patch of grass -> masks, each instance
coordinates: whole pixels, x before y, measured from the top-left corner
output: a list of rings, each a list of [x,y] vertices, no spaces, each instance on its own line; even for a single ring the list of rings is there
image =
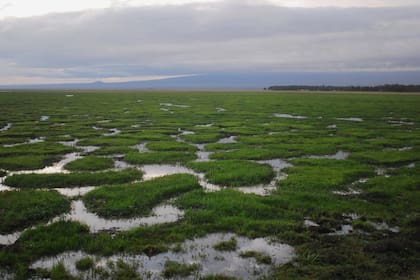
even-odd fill
[[[102,157],[90,156],[86,156],[86,157],[73,161],[65,165],[64,168],[71,171],[96,171],[108,169],[113,168],[114,164],[113,160],[110,158]]]
[[[44,191],[23,190],[19,191],[8,191],[0,192],[0,233],[11,233],[23,229],[28,226],[37,224],[41,222],[47,221],[53,217],[70,210],[70,202],[62,196],[56,191]]]
[[[199,133],[197,134],[183,135],[182,137],[185,141],[198,144],[203,143],[212,143],[217,142],[220,138],[220,134],[218,133]]]
[[[84,172],[65,174],[18,174],[10,176],[5,179],[5,183],[11,187],[28,188],[60,188],[69,187],[92,186],[107,184],[119,184],[141,179],[142,175],[141,171],[134,169],[126,169],[128,170],[116,171],[111,171],[92,173],[88,172]]]
[[[94,266],[94,262],[92,258],[88,257],[84,257],[76,261],[75,265],[77,270],[82,271],[86,271],[93,268]]]
[[[189,276],[199,269],[199,265],[197,264],[184,264],[174,261],[167,260],[165,263],[165,267],[162,273],[165,278],[170,278],[178,276],[179,277],[185,277]]]
[[[420,151],[416,150],[400,151],[388,150],[383,151],[367,151],[359,152],[351,154],[350,158],[371,164],[388,165],[400,165],[418,161],[420,160]]]
[[[195,159],[196,157],[194,153],[178,151],[163,151],[161,152],[144,152],[146,153],[131,152],[126,155],[124,159],[129,163],[136,164],[161,164],[182,163],[190,161]]]
[[[120,154],[124,154],[135,151],[135,149],[131,147],[123,146],[107,146],[105,147],[101,147],[101,148],[90,153],[88,154],[93,155],[98,155],[100,156],[105,155]]]
[[[241,254],[239,255],[244,258],[255,258],[258,264],[266,264],[268,265],[272,263],[272,260],[270,256],[266,254],[260,252],[254,251],[247,251],[239,253]]]
[[[217,244],[213,246],[213,248],[219,251],[235,251],[237,248],[237,242],[236,238],[232,237],[230,240],[226,241],[222,241]]]
[[[274,175],[272,168],[268,165],[245,161],[231,160],[224,161],[204,162],[192,162],[187,165],[198,172],[204,172],[206,177],[211,183],[234,187],[241,186],[249,186],[269,182],[273,179]]]
[[[111,269],[111,279],[120,280],[141,280],[141,279],[137,272],[135,267],[126,263],[121,260],[117,260],[116,264],[111,263],[109,265]]]
[[[195,151],[196,149],[194,146],[184,143],[173,141],[161,141],[157,142],[151,142],[146,145],[148,149],[158,151]]]
[[[195,189],[199,188],[197,180],[194,176],[185,174],[177,174],[158,178],[152,180],[130,185],[114,186],[109,186],[96,189],[88,193],[83,199],[87,208],[101,216],[110,217],[128,217],[148,215],[153,207],[167,199]]]
[[[19,145],[11,147],[6,147],[0,146],[0,157],[24,155],[54,155],[68,153],[74,151],[74,148],[62,145],[57,143],[51,142],[39,142],[41,143],[25,144]]]
[[[373,175],[373,171],[371,167],[354,161],[348,160],[318,159],[296,159],[291,162],[296,166],[287,168],[285,171],[288,175],[287,179],[280,182],[281,188],[283,190],[291,190],[294,192],[300,191],[315,192],[328,192],[333,190],[346,188],[346,184],[351,183],[362,177],[368,177]]]
[[[56,265],[54,265],[52,269],[50,274],[51,280],[77,280],[77,278],[71,275],[66,269],[63,262],[61,262]]]
[[[59,160],[59,157],[56,155],[21,155],[19,156],[10,156],[0,157],[0,168],[3,168],[7,170],[13,171],[20,170],[32,170],[41,169],[53,163],[54,162]]]

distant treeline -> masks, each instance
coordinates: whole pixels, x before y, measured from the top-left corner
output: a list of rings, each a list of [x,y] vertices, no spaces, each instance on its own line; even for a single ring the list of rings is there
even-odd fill
[[[318,86],[301,86],[297,85],[281,86],[271,86],[265,89],[272,90],[291,90],[314,91],[350,91],[373,92],[420,92],[420,85],[413,85],[391,84],[384,84],[386,85],[370,86],[328,86],[324,85]]]

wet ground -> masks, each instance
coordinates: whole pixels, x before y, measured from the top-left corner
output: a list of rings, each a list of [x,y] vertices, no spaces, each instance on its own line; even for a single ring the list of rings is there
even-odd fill
[[[102,267],[106,269],[108,261],[113,261],[122,260],[129,264],[134,264],[139,274],[146,279],[162,279],[166,261],[175,261],[184,264],[198,264],[198,271],[193,276],[181,277],[176,277],[176,279],[197,279],[197,277],[212,274],[220,274],[238,277],[244,279],[257,279],[268,273],[272,265],[280,265],[289,262],[295,255],[293,247],[285,244],[273,242],[266,238],[261,238],[251,239],[230,233],[218,233],[191,240],[186,240],[184,243],[172,245],[177,250],[163,253],[149,257],[145,255],[116,255],[109,257],[100,258],[80,252],[67,252],[51,258],[44,258],[32,264],[32,268],[42,268],[51,269],[53,265],[62,261],[72,274],[77,275],[78,272],[75,266],[76,261],[84,257],[88,256],[96,260],[96,266]],[[213,247],[223,241],[230,241],[233,237],[237,242],[237,248],[232,251],[218,251]],[[271,260],[271,264],[258,263],[256,259],[252,257],[242,257],[240,254],[251,251],[256,252],[268,256]]]

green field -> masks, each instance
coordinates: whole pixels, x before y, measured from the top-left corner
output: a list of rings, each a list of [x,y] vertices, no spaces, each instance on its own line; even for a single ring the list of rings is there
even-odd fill
[[[206,248],[219,257],[213,261],[228,263],[230,254],[263,269],[254,273],[214,271],[202,274],[204,264],[171,259],[161,260],[162,268],[157,277],[164,279],[418,279],[420,273],[420,95],[384,94],[274,92],[192,92],[66,91],[34,92],[0,92],[0,176],[0,245],[0,278],[13,277],[17,279],[153,279],[146,265],[115,256],[143,256],[145,262],[162,257],[169,252],[181,255],[190,249],[186,244],[196,238],[204,238],[210,234],[235,234],[231,238],[216,241]],[[88,226],[75,220],[52,219],[70,211],[70,202],[78,199],[83,201],[89,213],[105,219],[148,217],[156,206],[170,204],[184,213],[176,222],[137,226],[127,231],[115,229],[91,233]],[[276,256],[237,241],[248,239],[269,238],[276,244],[287,244],[295,249],[285,263],[276,262]],[[85,254],[74,261],[75,271],[65,261],[43,268],[32,266],[37,261],[69,252],[81,252]],[[61,188],[98,187],[85,195],[69,197],[58,192]],[[44,171],[70,153],[78,153],[77,159],[56,168],[57,172]],[[268,162],[278,158],[290,164],[279,171]],[[15,242],[3,242],[6,235],[22,231]],[[162,178],[144,179],[159,176],[148,174],[148,168],[163,170]],[[262,195],[251,190],[269,185],[271,189]],[[166,169],[177,170],[188,175],[165,174]],[[99,258],[108,259],[104,268],[99,266]],[[219,187],[210,191],[206,184]],[[203,160],[202,153],[209,156]]]

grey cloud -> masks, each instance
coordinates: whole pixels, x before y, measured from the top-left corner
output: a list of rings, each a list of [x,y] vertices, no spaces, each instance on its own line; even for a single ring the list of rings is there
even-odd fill
[[[111,76],[120,75],[194,73],[223,70],[240,71],[253,70],[276,71],[327,71],[359,69],[397,70],[402,69],[420,69],[420,29],[420,7],[366,8],[287,8],[271,5],[248,5],[235,2],[132,8],[116,8],[103,10],[51,15],[21,19],[0,20],[0,60],[17,63],[7,71],[31,72],[35,68],[46,68],[65,77]],[[37,71],[49,75],[48,71]]]

